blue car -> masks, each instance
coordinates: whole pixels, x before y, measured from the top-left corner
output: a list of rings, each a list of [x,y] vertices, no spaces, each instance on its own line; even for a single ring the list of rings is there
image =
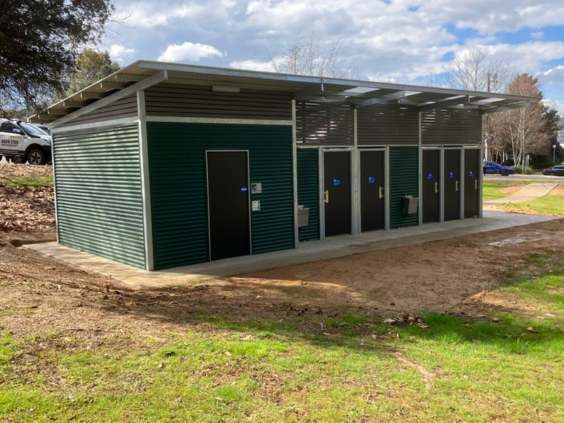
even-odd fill
[[[483,168],[484,174],[499,174],[503,176],[507,176],[516,173],[514,169],[510,167],[501,165],[497,163],[490,161],[484,161],[483,164]]]

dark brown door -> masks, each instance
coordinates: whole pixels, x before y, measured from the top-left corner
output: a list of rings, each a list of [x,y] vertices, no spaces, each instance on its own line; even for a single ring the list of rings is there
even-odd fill
[[[465,175],[464,210],[464,217],[467,218],[475,217],[479,215],[479,192],[480,150],[474,149],[470,150],[465,150]]]
[[[351,210],[350,187],[350,152],[324,152],[324,191],[325,203],[325,235],[330,236],[351,233]]]
[[[434,222],[440,222],[440,150],[423,150],[423,223]]]
[[[250,254],[249,194],[247,152],[218,152],[208,151],[207,156],[209,221],[210,241],[210,256],[212,260],[241,256]]]
[[[381,229],[384,228],[385,205],[384,194],[384,151],[361,151],[360,156],[361,178],[361,228],[362,232]]]
[[[445,150],[444,155],[444,221],[460,219],[460,150]]]

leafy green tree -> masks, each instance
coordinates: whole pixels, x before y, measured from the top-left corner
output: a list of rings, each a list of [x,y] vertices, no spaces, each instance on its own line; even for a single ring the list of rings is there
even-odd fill
[[[104,32],[104,28],[114,9],[110,0],[3,0],[0,3],[0,110],[8,105],[17,108],[22,106],[33,107],[44,99],[53,97],[56,93],[65,91],[68,76],[75,71],[75,62],[83,46],[96,44]]]
[[[87,48],[80,53],[77,59],[75,72],[69,76],[68,87],[64,94],[65,97],[70,95],[115,72],[121,69],[118,63],[112,61],[108,52],[102,52],[89,48]]]

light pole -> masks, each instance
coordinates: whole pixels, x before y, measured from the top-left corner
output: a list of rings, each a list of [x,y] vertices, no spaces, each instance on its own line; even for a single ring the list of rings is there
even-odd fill
[[[555,163],[555,153],[556,145],[552,145],[553,151],[553,163]]]

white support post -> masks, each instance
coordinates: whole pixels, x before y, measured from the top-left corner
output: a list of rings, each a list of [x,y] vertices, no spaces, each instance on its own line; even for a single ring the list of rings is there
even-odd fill
[[[358,112],[356,108],[353,111],[353,147],[351,161],[352,159],[351,176],[352,187],[351,218],[351,234],[356,235],[361,233],[360,198],[360,184],[359,180],[360,168],[360,156],[358,148]]]
[[[294,239],[295,248],[298,248],[299,244],[298,201],[298,188],[297,161],[297,149],[296,106],[296,100],[292,98],[291,102],[292,112],[292,161],[293,169],[292,173],[293,187],[293,198],[294,220],[294,229],[295,241]]]
[[[423,161],[422,138],[422,113],[423,112],[419,111],[418,116],[419,121],[418,130],[418,196],[419,200],[418,211],[418,224],[421,225],[423,224],[423,200],[424,202],[423,193]]]
[[[143,210],[145,245],[145,252],[146,270],[150,271],[154,270],[153,239],[151,203],[150,177],[149,168],[149,159],[146,116],[145,99],[145,92],[141,90],[137,92],[139,136],[140,161],[141,171]]]

